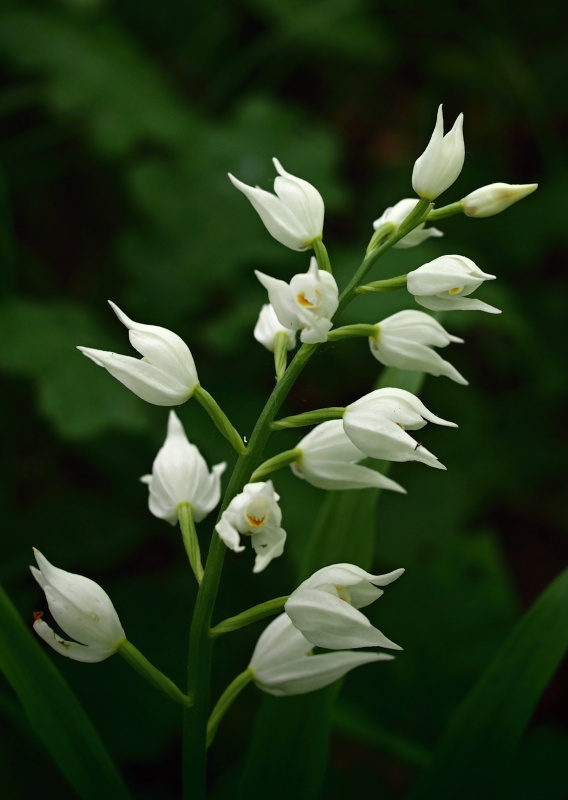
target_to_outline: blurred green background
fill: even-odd
[[[0,14],[1,226],[0,370],[3,378],[0,579],[26,620],[46,602],[27,571],[33,544],[58,566],[94,578],[110,593],[131,641],[178,682],[183,683],[187,630],[195,594],[178,532],[148,514],[146,488],[140,483],[164,438],[167,410],[146,405],[73,349],[82,345],[132,354],[124,331],[105,302],[110,297],[134,319],[174,329],[192,348],[203,385],[219,400],[241,432],[248,433],[272,386],[272,357],[252,339],[252,329],[265,295],[252,269],[288,279],[308,267],[308,255],[291,252],[270,238],[245,199],[229,183],[226,172],[270,190],[274,174],[270,158],[317,186],[326,201],[325,240],[341,285],[359,263],[376,219],[387,206],[410,194],[411,167],[430,136],[438,103],[443,102],[447,124],[465,112],[466,164],[442,205],[492,181],[541,184],[537,193],[498,217],[482,220],[453,218],[439,225],[446,235],[409,251],[392,251],[372,277],[397,275],[447,252],[465,255],[499,279],[481,288],[479,297],[503,309],[502,316],[454,312],[444,323],[467,342],[447,356],[471,382],[467,389],[442,378],[427,379],[423,399],[434,412],[459,424],[459,431],[426,428],[424,443],[449,467],[446,474],[414,463],[394,467],[392,475],[408,489],[408,497],[381,497],[374,568],[383,572],[404,565],[408,572],[369,613],[374,622],[405,648],[395,662],[361,669],[344,682],[324,796],[336,800],[356,786],[367,797],[402,798],[448,719],[522,613],[567,562],[565,485],[566,309],[566,129],[567,41],[552,0],[524,9],[514,2],[410,4],[356,0],[105,0],[4,1]],[[94,667],[61,660],[57,664],[82,701],[138,798],[179,797],[179,714],[115,658]],[[289,590],[324,494],[283,473],[276,476],[290,542],[284,557],[253,579],[251,554],[227,558],[217,618]],[[557,678],[547,690],[511,771],[510,799],[564,800],[568,795],[565,759],[568,734],[561,722],[567,687]],[[322,350],[291,395],[285,413],[348,403],[371,390],[380,372],[363,341],[352,341]],[[9,687],[0,681],[0,771],[5,798],[73,797],[14,709]],[[232,797],[260,698],[250,688],[230,711],[211,753],[211,789],[215,796]],[[246,666],[261,625],[218,644],[214,693]],[[195,402],[178,411],[187,431],[212,464],[233,456]],[[341,320],[373,322],[412,303],[396,293],[354,301]],[[414,746],[404,754],[365,730],[368,722]],[[271,452],[293,446],[299,436],[289,432],[272,441]]]

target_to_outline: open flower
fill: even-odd
[[[313,655],[313,646],[293,624],[287,614],[283,613],[271,622],[261,635],[255,648],[249,667],[253,674],[253,678],[257,686],[264,691],[275,696],[287,696],[307,693],[324,687],[336,681],[352,669],[363,664],[378,661],[392,660],[393,656],[381,653],[339,652]]]
[[[449,363],[430,347],[445,347],[451,342],[463,343],[463,340],[448,333],[439,322],[426,313],[413,310],[405,310],[392,315],[376,324],[377,332],[375,336],[369,338],[371,352],[376,359],[385,366],[408,370],[419,370],[437,376],[444,375],[457,382],[466,385],[468,381]]]
[[[284,607],[293,624],[312,644],[329,649],[336,649],[378,646],[398,650],[402,649],[371,624],[369,620],[358,609],[367,606],[384,593],[378,586],[386,586],[403,574],[404,568],[382,575],[373,575],[352,564],[343,563],[326,567],[317,571],[291,594]]]
[[[289,284],[255,270],[256,276],[268,292],[270,301],[281,324],[291,330],[301,330],[301,342],[312,344],[326,341],[328,332],[332,327],[331,319],[338,306],[338,287],[331,273],[318,269],[317,260],[312,256],[308,272],[294,275]]]
[[[220,501],[220,478],[226,467],[226,463],[217,464],[209,474],[206,462],[195,445],[189,442],[182,425],[174,411],[170,411],[166,438],[153,463],[152,474],[143,476],[141,480],[149,486],[149,507],[152,514],[175,525],[178,518],[177,508],[180,504],[187,503],[191,506],[193,519],[197,522],[201,521]]]
[[[387,208],[383,213],[373,224],[374,229],[377,230],[386,224],[390,224],[394,226],[393,234],[397,231],[400,226],[417,204],[419,200],[415,198],[407,198],[400,201],[392,207]],[[430,237],[440,237],[444,235],[443,232],[433,227],[426,228],[424,221],[400,240],[393,245],[393,248],[407,249],[418,245]]]
[[[187,401],[192,395],[199,382],[193,358],[188,347],[178,335],[162,327],[137,323],[128,318],[115,304],[109,301],[118,318],[129,329],[129,338],[132,345],[144,357],[140,359],[110,352],[79,346],[81,352],[107,371],[143,400],[159,406],[170,406],[179,405]]]
[[[394,461],[419,461],[435,468],[446,469],[435,456],[406,433],[406,429],[415,430],[422,428],[429,422],[451,427],[458,427],[455,423],[443,419],[430,412],[418,398],[405,390],[394,388],[383,388],[372,392],[346,407],[343,418],[344,430],[353,443],[370,457]]]
[[[271,304],[265,304],[262,307],[258,320],[254,329],[254,338],[268,350],[274,353],[275,345],[275,338],[278,336],[286,337],[286,350],[292,350],[296,345],[296,335],[295,331],[288,328],[281,324]]]
[[[115,653],[125,640],[125,634],[115,609],[108,595],[97,583],[85,577],[71,573],[55,567],[38,551],[34,549],[34,553],[39,569],[35,567],[30,568],[35,578],[45,593],[50,611],[59,626],[76,641],[67,641],[59,637],[42,618],[42,611],[34,614],[34,629],[39,636],[63,656],[79,661],[91,663],[102,661]]]
[[[357,463],[368,456],[355,446],[343,430],[342,420],[331,420],[318,425],[299,442],[295,449],[301,452],[299,459],[290,466],[296,476],[319,488],[326,490],[341,490],[369,488],[373,487],[401,492],[406,492],[399,484],[375,470],[362,466]]]
[[[482,272],[472,260],[466,257],[457,255],[446,255],[435,259],[407,274],[407,288],[419,304],[434,311],[453,310],[478,310],[490,313],[501,313],[500,310],[477,299],[467,297],[486,280],[494,280],[496,276]]]
[[[229,173],[229,177],[234,186],[243,192],[259,215],[269,233],[279,242],[296,251],[301,251],[311,248],[313,240],[322,237],[324,214],[324,202],[319,192],[309,183],[286,172],[275,157],[273,162],[279,175],[274,182],[275,195],[260,188],[248,186],[237,179]]]
[[[470,217],[482,218],[496,215],[533,192],[538,188],[538,184],[514,185],[499,182],[484,186],[472,192],[462,199],[461,204],[464,214]]]
[[[243,551],[244,547],[240,543],[240,535],[250,536],[252,546],[256,553],[256,557],[253,572],[258,573],[265,569],[272,559],[282,555],[287,534],[280,526],[282,515],[278,502],[279,496],[274,490],[272,481],[247,484],[241,493],[233,499],[223,513],[219,522],[216,526],[216,531],[227,546],[235,552]]]
[[[465,150],[463,134],[463,113],[458,116],[451,130],[444,136],[442,105],[438,109],[436,124],[430,140],[424,152],[416,161],[413,169],[412,182],[413,188],[420,197],[434,200],[456,180],[462,169],[465,156]]]

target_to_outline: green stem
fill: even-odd
[[[240,673],[229,685],[223,693],[214,708],[210,716],[207,727],[207,737],[206,746],[209,747],[213,740],[220,722],[223,717],[230,706],[243,689],[250,683],[253,678],[253,671],[248,667],[244,672]]]
[[[239,455],[245,454],[246,449],[241,436],[232,424],[225,413],[209,392],[208,392],[199,384],[194,391],[193,395],[206,411],[219,431],[230,443]]]
[[[407,287],[407,275],[402,275],[391,278],[373,282],[360,286],[356,289],[356,293],[359,294],[380,292],[391,291]]]
[[[204,572],[201,559],[200,547],[195,527],[191,506],[188,502],[180,503],[177,507],[177,512],[184,545],[191,566],[198,583],[201,583]]]
[[[366,250],[366,255],[370,254],[390,237],[396,229],[396,226],[392,223],[387,222],[380,226],[373,235]]]
[[[277,430],[300,427],[316,424],[334,419],[342,419],[345,409],[344,407],[329,407],[282,418],[272,423],[271,426],[273,430]]]
[[[438,209],[434,209],[430,211],[427,217],[427,221],[435,221],[459,214],[463,212],[462,200],[442,207]]]
[[[263,462],[254,472],[251,477],[249,482],[254,482],[262,480],[268,475],[275,471],[291,464],[301,459],[302,453],[301,449],[296,448],[291,450],[285,451]]]
[[[278,332],[274,338],[274,362],[275,366],[276,380],[280,381],[285,373],[287,367],[289,335],[284,332]]]
[[[171,680],[149,662],[146,658],[132,643],[125,639],[119,647],[117,651],[144,679],[151,683],[162,692],[176,702],[188,707],[191,701]]]
[[[288,599],[290,595],[285,595],[254,606],[235,616],[226,619],[210,630],[211,636],[216,637],[223,634],[228,633],[251,624],[268,616],[281,612],[285,603]]]
[[[388,238],[386,241],[366,256],[350,282],[340,295],[338,307],[334,319],[339,316],[344,309],[353,298],[356,292],[357,287],[361,284],[366,275],[379,258],[389,249],[420,223],[425,220],[432,205],[430,201],[426,199],[421,199],[406,219],[400,226],[396,233]]]
[[[332,329],[328,334],[327,340],[328,342],[340,340],[347,338],[360,337],[374,338],[377,334],[377,326],[375,325],[360,323],[362,324],[355,324]],[[360,287],[357,291],[360,291]]]
[[[226,549],[220,537],[214,534],[209,549],[203,578],[198,591],[190,632],[188,662],[188,695],[194,703],[185,710],[183,755],[184,763],[184,800],[206,800],[205,788],[206,766],[206,737],[210,692],[210,678],[213,638],[210,634],[211,621]],[[248,446],[237,461],[224,496],[219,516],[249,480],[260,460],[264,449],[272,431],[271,425],[283,402],[305,366],[318,349],[318,344],[304,344],[298,351],[279,382],[275,386],[257,421]],[[409,231],[401,234],[400,230],[364,259],[354,277],[343,292],[335,318],[339,315],[355,294],[355,290],[370,269],[381,255]],[[431,204],[423,199],[416,207],[425,216]],[[422,220],[419,214],[414,224],[418,225]]]
[[[317,238],[311,243],[317,260],[319,269],[332,273],[332,268],[327,250],[321,238]]]
[[[193,706],[186,709],[184,728],[184,799],[189,800],[205,800],[206,736],[210,690],[210,676],[213,639],[210,635],[211,619],[216,597],[226,549],[220,537],[214,534],[211,541],[202,582],[199,588],[190,633],[188,667],[188,694],[194,701]],[[222,502],[219,517],[234,496],[238,494],[249,480],[260,459],[271,432],[271,424],[284,400],[301,372],[317,349],[317,345],[304,344],[298,351],[281,380],[275,387],[259,417],[252,434],[246,451],[237,461]]]

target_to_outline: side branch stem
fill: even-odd
[[[313,241],[312,245],[317,261],[319,269],[332,273],[332,269],[328,253],[322,239],[318,238]]]
[[[204,572],[201,559],[201,555],[191,507],[189,503],[180,503],[177,508],[178,517],[184,545],[190,564],[198,583],[201,583]]]
[[[252,607],[241,613],[235,616],[228,618],[211,629],[210,634],[214,637],[239,629],[262,619],[280,612],[290,595],[286,595],[265,602]]]
[[[370,253],[363,261],[353,277],[347,286],[343,291],[339,299],[339,305],[335,317],[339,316],[349,302],[352,300],[357,288],[362,282],[369,271],[379,258],[389,249],[420,223],[425,220],[432,205],[430,201],[423,198],[416,205],[405,221],[401,225],[395,234],[391,236],[382,244]]]
[[[229,685],[223,693],[214,708],[209,719],[207,727],[207,739],[206,746],[209,747],[213,740],[219,724],[224,715],[230,706],[243,689],[248,685],[253,678],[252,669],[248,668],[244,672],[240,673]]]

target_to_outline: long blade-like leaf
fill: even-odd
[[[327,765],[329,740],[331,732],[331,715],[339,684],[313,694],[284,699],[264,697],[253,735],[254,746],[250,750],[241,786],[241,797],[251,797],[262,782],[256,782],[263,769],[269,768],[277,778],[270,785],[271,798],[304,797],[316,800],[320,795]],[[366,569],[372,569],[376,535],[376,506],[381,490],[368,489],[329,492],[323,504],[310,537],[300,569],[298,583],[322,567],[335,563],[348,562]],[[423,374],[386,369],[378,386],[395,386],[415,393],[419,391],[424,378]],[[279,740],[275,747],[275,731]],[[382,469],[387,470],[389,465],[385,464]]]
[[[510,636],[473,689],[451,719],[429,765],[421,775],[409,796],[409,800],[446,800],[500,797],[502,781],[512,754],[529,721],[539,698],[546,687],[568,647],[568,568],[551,584],[516,626]]]
[[[17,611],[4,591],[0,587],[0,669],[5,675],[19,699],[33,729],[81,800],[127,800],[129,795],[110,757],[97,733],[74,695],[50,660],[44,653],[23,623]]]

